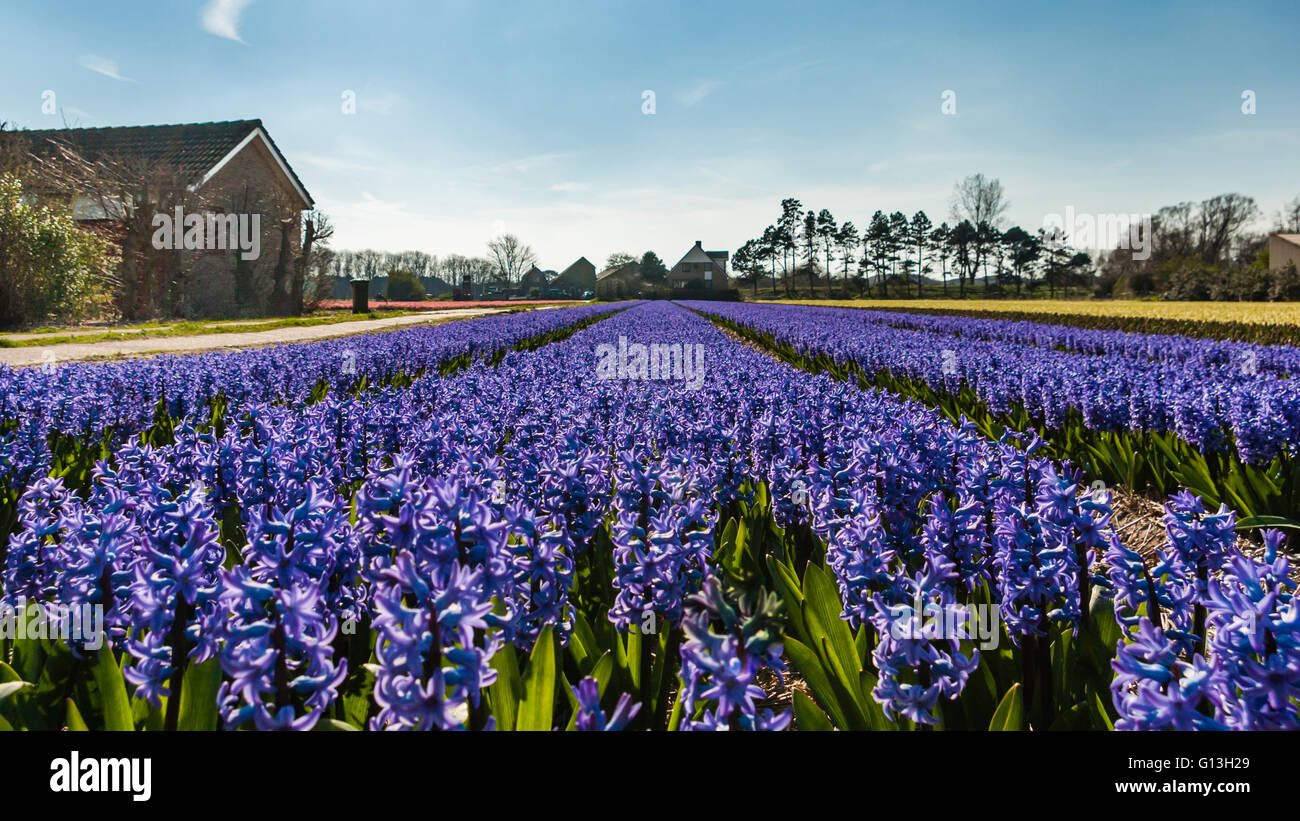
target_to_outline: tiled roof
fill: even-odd
[[[48,149],[48,141],[57,139],[67,143],[86,159],[94,161],[106,156],[115,156],[173,165],[192,181],[200,180],[256,129],[260,128],[299,189],[306,195],[305,188],[259,119],[207,123],[91,128],[30,130],[9,133],[33,140],[33,152],[38,153]]]
[[[577,260],[561,272],[553,281],[553,283],[567,283],[571,280],[581,277],[595,276],[595,268],[584,256]],[[591,273],[586,273],[588,269]]]
[[[627,262],[606,269],[597,275],[597,280],[603,280],[611,277],[634,272],[639,274],[639,262]]]

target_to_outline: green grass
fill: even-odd
[[[213,349],[199,350],[180,350],[153,349],[127,353],[97,353],[79,358],[78,362],[93,363],[113,362],[162,355],[181,356],[211,353]],[[483,318],[482,316],[434,316],[422,322],[408,325],[380,328],[363,332],[356,335],[385,334],[417,327],[429,327],[453,322],[468,321]],[[326,337],[315,339],[291,341],[277,341],[238,346],[239,351],[284,344],[300,344],[353,335],[345,332],[335,337]],[[327,322],[303,323],[304,318],[276,321],[289,323],[275,327],[287,327],[336,324],[347,320],[343,319]],[[357,319],[377,319],[425,312],[411,311],[397,311],[392,312],[357,315]],[[517,314],[535,310],[534,306],[520,306],[503,310],[494,316]],[[0,339],[0,347],[18,347],[18,345],[6,345]],[[141,338],[138,333],[124,338]],[[218,329],[207,333],[221,333]],[[49,344],[43,340],[39,344]],[[162,334],[166,336],[176,334]]]
[[[149,338],[187,336],[267,331],[295,327],[308,327],[405,316],[423,312],[404,310],[353,314],[349,313],[248,321],[229,324],[229,320],[197,321],[183,321],[171,323],[151,323],[120,328],[99,333],[70,333],[57,331],[31,339],[7,339],[0,335],[0,348],[39,347],[68,343],[91,343]],[[46,334],[43,329],[31,333]]]

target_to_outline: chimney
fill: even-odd
[[[700,248],[702,248],[702,241],[696,239],[695,243],[695,247]]]

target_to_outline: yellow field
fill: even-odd
[[[873,299],[845,300],[778,299],[759,301],[862,308],[883,308],[997,311],[1012,311],[1051,315],[1121,316],[1176,320],[1238,322],[1285,325],[1300,325],[1300,303],[1238,302],[1193,302],[1118,300],[1110,301],[1074,300],[994,300],[969,299],[877,300]]]

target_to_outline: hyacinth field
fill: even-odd
[[[1300,614],[1287,540],[1300,516],[1300,353],[1295,348],[962,317],[784,305],[642,302],[555,309],[263,350],[0,371],[0,551],[7,623],[26,625],[0,637],[0,730],[1231,730],[1300,728]],[[1118,493],[1163,500],[1164,544],[1136,550],[1114,518]]]

